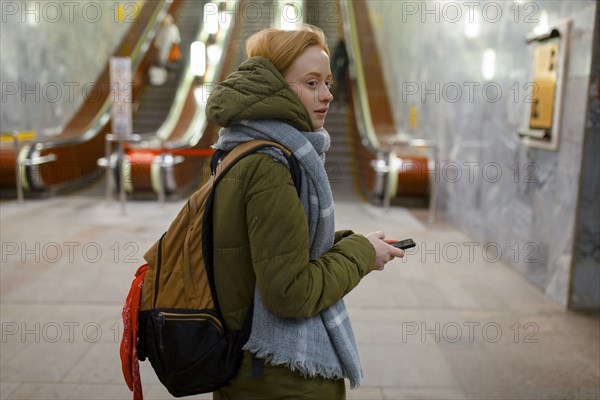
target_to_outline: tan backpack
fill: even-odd
[[[213,391],[226,384],[237,372],[241,364],[243,354],[242,347],[249,338],[253,309],[249,310],[243,327],[239,331],[225,332],[215,290],[213,268],[212,214],[214,191],[220,179],[240,159],[265,147],[275,147],[283,151],[288,160],[297,191],[299,187],[299,167],[297,161],[286,148],[276,143],[260,140],[254,140],[237,146],[218,163],[224,152],[216,151],[211,163],[211,177],[199,190],[194,193],[163,235],[145,254],[148,267],[142,288],[139,318],[137,354],[142,362],[147,357],[161,381],[171,394],[178,397]]]

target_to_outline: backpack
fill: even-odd
[[[277,143],[260,140],[252,140],[236,147],[219,162],[224,152],[217,150],[211,161],[211,176],[205,184],[193,194],[167,230],[145,255],[148,265],[141,289],[141,297],[139,305],[137,340],[137,358],[142,361],[148,358],[160,381],[172,395],[177,397],[211,392],[225,385],[238,372],[243,356],[243,346],[249,338],[252,318],[252,306],[249,310],[242,329],[226,333],[215,290],[213,267],[212,215],[215,187],[220,180],[240,159],[265,147],[275,147],[283,151],[288,161],[296,189],[299,194],[300,172],[298,162],[287,149]]]

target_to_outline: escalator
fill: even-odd
[[[338,87],[349,86],[348,75],[340,76],[332,65],[332,72],[335,76],[333,89],[334,99],[329,108],[325,126],[331,137],[331,145],[328,151],[325,166],[335,200],[351,200],[364,199],[365,195],[356,178],[356,174],[353,168],[353,152],[351,130],[352,117],[348,95],[342,96],[338,95]],[[320,28],[324,33],[327,39],[332,61],[335,59],[335,49],[343,38],[343,21],[339,18],[331,18],[330,15],[340,15],[339,5],[334,2],[326,4],[317,0],[307,0],[306,5],[306,22]]]
[[[24,188],[29,191],[54,191],[79,185],[94,179],[98,176],[97,160],[104,154],[105,144],[105,136],[109,131],[110,114],[113,101],[108,64],[95,82],[98,95],[86,98],[78,111],[59,134],[44,140],[24,145],[17,155],[9,148],[3,148],[1,154],[1,188],[11,188],[16,187],[15,165],[19,165],[21,180]],[[134,102],[139,96],[140,90],[145,84],[148,68],[152,61],[152,43],[157,27],[167,12],[175,12],[178,6],[179,0],[154,0],[144,2],[136,19],[113,55],[123,57],[130,57],[132,62],[133,92]]]
[[[330,48],[334,49],[339,39],[344,38],[349,48],[353,74],[351,81],[345,83],[352,88],[345,99],[335,101],[330,108],[326,126],[332,138],[332,145],[328,153],[326,166],[335,198],[371,199],[376,192],[381,192],[382,178],[375,173],[372,163],[383,154],[388,154],[388,142],[396,133],[390,105],[366,6],[365,2],[342,2],[345,18],[331,18],[330,15],[342,15],[339,9],[325,11],[323,2],[309,0],[305,2],[307,22],[320,27],[325,32]],[[209,124],[204,120],[195,124],[201,133],[190,140],[189,123],[197,118],[180,117],[176,127],[163,137],[163,145],[132,145],[128,153],[131,173],[129,191],[136,193],[149,191],[182,194],[195,187],[208,176],[207,163],[212,151],[210,147],[216,140],[217,127]],[[224,48],[225,59],[221,60],[219,73],[214,75],[213,83],[221,81],[241,63],[245,57],[242,45],[252,33],[270,26],[270,15],[265,13],[262,18],[235,18],[236,23]],[[192,98],[188,92],[188,115],[198,114],[198,109],[203,110],[207,96],[201,101]],[[198,89],[207,95],[207,88],[196,83],[190,87],[190,93]],[[407,185],[399,189],[397,185],[393,190],[397,192],[407,189]],[[328,3],[324,6],[331,7],[337,3]],[[243,4],[237,11],[244,9]],[[392,190],[387,187],[382,190]]]
[[[230,46],[237,24],[231,24],[221,29],[216,33],[207,33],[203,26],[204,18],[203,14],[206,1],[184,0],[182,6],[182,12],[177,22],[180,26],[182,59],[179,71],[180,81],[168,107],[168,112],[141,142],[127,144],[123,167],[113,169],[113,178],[118,181],[120,173],[123,173],[126,190],[129,194],[144,197],[148,194],[182,195],[196,184],[199,176],[202,176],[206,158],[214,152],[210,147],[218,130],[206,123],[204,116],[204,104],[213,80],[217,80],[226,72],[229,59],[227,50]],[[194,75],[190,63],[190,44],[196,41],[224,46],[223,55],[213,66],[207,65],[205,76],[199,77]],[[160,91],[151,88],[152,95]],[[217,7],[216,3],[210,3],[211,7]]]
[[[125,162],[112,165],[113,179],[122,180],[130,193],[161,193],[182,195],[198,186],[208,175],[207,165],[219,128],[207,122],[204,115],[206,100],[212,87],[236,69],[245,58],[243,46],[246,38],[256,31],[269,27],[273,21],[269,12],[253,17],[234,15],[230,9],[231,24],[215,35],[202,35],[204,0],[146,1],[138,19],[115,54],[132,56],[134,75],[134,102],[138,105],[134,117],[134,132],[142,135],[142,142],[127,144]],[[351,79],[346,83],[351,89],[346,99],[336,99],[330,108],[326,126],[332,137],[332,146],[328,154],[326,166],[335,198],[369,198],[386,190],[388,196],[395,197],[415,190],[398,176],[391,180],[374,171],[373,162],[383,157],[389,166],[390,142],[396,135],[393,118],[366,3],[361,1],[326,2],[326,6],[340,9],[312,12],[311,8],[323,9],[323,1],[305,0],[307,21],[324,29],[332,51],[340,38],[346,41],[351,67]],[[98,174],[97,160],[105,155],[105,136],[109,128],[111,99],[107,95],[104,101],[85,105],[67,126],[62,134],[49,140],[24,147],[19,157],[33,165],[22,166],[25,187],[31,190],[51,190],[81,182]],[[146,85],[147,71],[155,57],[152,40],[160,22],[168,11],[174,16],[181,35],[182,61],[180,67],[171,72],[170,80],[166,85],[158,87]],[[222,54],[219,61],[200,79],[189,72],[190,43],[197,40],[221,46]],[[13,174],[6,171],[6,165],[14,165],[14,155],[2,148],[2,185],[15,185]],[[97,79],[100,87],[108,88],[108,70]],[[51,155],[58,157],[55,162],[37,165],[35,161]],[[243,1],[235,8],[239,14],[243,11],[251,1]],[[419,179],[421,192],[428,175],[425,167],[425,178]],[[390,181],[402,181],[403,185],[390,185]],[[218,3],[219,8],[228,7],[228,2]]]
[[[359,199],[382,203],[393,201],[400,203],[406,199],[420,205],[423,199],[427,200],[432,190],[429,181],[429,164],[426,156],[415,154],[417,139],[398,144],[391,104],[387,92],[385,81],[366,2],[342,0],[331,4],[340,7],[323,14],[322,1],[308,0],[307,22],[319,27],[326,33],[332,53],[340,39],[345,41],[351,71],[347,77],[334,76],[334,81],[349,88],[348,95],[341,99],[335,99],[330,108],[325,127],[330,132],[332,145],[327,155],[327,170],[335,199]],[[401,158],[396,157],[396,151],[401,148],[410,150]],[[398,170],[390,166],[404,161],[403,167]],[[329,18],[332,14],[343,18]]]
[[[163,123],[167,117],[173,103],[183,72],[183,65],[189,64],[190,46],[197,36],[203,19],[203,9],[204,2],[191,0],[180,0],[179,5],[173,15],[175,24],[178,28],[180,36],[181,61],[168,68],[168,79],[164,85],[156,86],[149,84],[145,85],[141,93],[140,98],[133,117],[133,132],[142,135],[142,137],[153,136]]]
[[[326,166],[335,198],[371,200],[379,203],[409,196],[425,198],[430,194],[429,165],[426,157],[403,156],[400,160],[395,154],[397,135],[377,47],[366,3],[362,1],[341,1],[338,9],[323,11],[324,2],[306,0],[307,22],[319,26],[327,35],[330,48],[334,49],[339,39],[345,39],[351,64],[348,97],[331,105],[326,126],[332,138],[332,146],[328,153]],[[132,147],[128,153],[131,164],[130,192],[151,191],[183,195],[208,177],[208,160],[213,151],[209,148],[216,140],[218,128],[206,122],[203,109],[210,89],[197,82],[190,86],[186,99],[187,110],[182,111],[175,127],[162,137],[163,142],[159,145]],[[270,14],[264,13],[261,18],[235,18],[236,23],[227,35],[218,69],[207,82],[211,83],[220,82],[245,59],[243,46],[246,38],[255,32],[270,26]],[[418,167],[395,171],[392,166],[397,160]],[[191,93],[199,90],[203,95],[201,101]],[[339,6],[334,2],[327,2],[326,7]],[[384,164],[385,172],[375,170],[380,167]],[[316,12],[310,11],[313,7],[321,8]],[[237,11],[244,10],[245,1]],[[331,15],[344,16],[331,19]]]
[[[260,13],[250,18],[233,14],[227,3],[221,3],[221,11],[226,11],[231,23],[216,34],[208,35],[201,32],[196,39],[206,43],[219,45],[222,51],[218,65],[210,66],[202,79],[192,77],[188,66],[184,66],[182,81],[187,83],[179,87],[175,102],[167,119],[159,129],[155,139],[129,145],[127,152],[127,165],[124,172],[127,191],[136,195],[151,192],[168,195],[183,196],[201,184],[209,175],[208,164],[213,151],[210,146],[216,142],[219,127],[207,122],[204,112],[207,98],[215,84],[223,80],[236,69],[245,58],[244,42],[248,35],[271,26],[271,13]],[[240,13],[248,9],[251,1],[239,3],[235,8],[236,12]]]
[[[173,164],[166,165],[165,160],[175,160],[172,155],[163,152],[165,144],[187,130],[196,130],[195,125],[191,121],[196,111],[193,92],[200,86],[196,80],[190,77],[189,69],[191,54],[190,48],[192,43],[198,40],[204,24],[204,7],[207,1],[189,0],[179,0],[177,9],[172,15],[179,32],[181,59],[176,63],[167,63],[167,81],[161,86],[146,85],[143,90],[133,116],[133,131],[142,141],[125,143],[126,156],[121,160],[116,152],[111,155],[109,161],[104,157],[99,161],[112,172],[107,175],[115,182],[113,187],[119,189],[122,182],[127,192],[134,193],[158,192],[161,185],[168,191],[177,185],[173,176]],[[162,170],[161,166],[167,168],[167,174]],[[165,179],[169,184],[159,182]],[[176,171],[181,172],[180,165]]]

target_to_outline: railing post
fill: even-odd
[[[165,166],[164,151],[164,141],[161,137],[160,142],[160,153],[159,176],[159,194],[158,192],[160,207],[164,207],[165,203],[166,191],[166,187],[165,189],[166,184],[165,180],[166,178],[164,170]]]
[[[386,202],[390,203],[388,198],[386,201],[387,196],[388,179],[390,170],[389,165],[389,154],[384,151],[379,151],[377,154],[377,159],[371,162],[371,166],[375,172],[375,181],[373,191],[374,195],[376,195],[377,205],[381,205],[385,207]]]
[[[429,212],[428,221],[433,224],[436,220],[437,214],[437,181],[438,152],[437,145],[431,146],[433,157],[433,165],[434,163],[433,172],[433,179],[430,179],[430,188],[431,194],[429,206]]]
[[[112,199],[113,186],[111,170],[112,142],[117,142],[117,158],[115,164],[115,169],[119,167],[119,201],[121,205],[122,214],[126,214],[126,195],[124,166],[125,164],[125,142],[138,142],[142,140],[139,134],[134,134],[123,137],[113,134],[107,134],[106,137],[105,147],[106,167],[107,174],[106,195],[107,202],[110,203]]]
[[[120,178],[119,193],[119,199],[121,207],[121,214],[124,215],[126,214],[126,201],[125,178],[124,168],[125,164],[124,143],[124,139],[120,138],[117,143],[118,147],[118,158],[117,167],[120,168],[119,173]]]
[[[386,154],[387,158],[386,162],[387,164],[387,171],[384,188],[384,192],[383,205],[384,209],[389,211],[391,207],[391,198],[393,197],[391,191],[392,186],[391,182],[395,178],[393,174],[397,174],[397,171],[394,170],[393,162],[396,157],[396,153],[390,149],[388,153]]]
[[[108,133],[105,137],[105,156],[106,164],[105,168],[106,172],[105,171],[106,187],[106,201],[108,205],[112,202],[113,194],[112,196],[113,188],[113,176],[111,163],[112,147],[113,135]]]
[[[18,138],[18,132],[13,130],[12,134],[14,146],[15,160],[15,174],[17,194],[17,200],[19,204],[24,204],[24,193],[22,183],[21,168],[21,164],[19,160],[20,144]]]

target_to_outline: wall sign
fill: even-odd
[[[532,100],[528,103],[527,118],[518,134],[524,144],[530,146],[550,150],[557,150],[559,141],[565,77],[568,49],[568,38],[571,21],[567,19],[549,28],[547,33],[540,35],[531,35],[526,39],[531,51],[531,62],[529,70],[531,92],[529,98]]]
[[[110,62],[110,79],[111,95],[113,96],[112,119],[112,123],[111,128],[113,133],[119,138],[125,138],[132,134],[132,84],[131,59],[128,57],[111,57]]]

